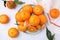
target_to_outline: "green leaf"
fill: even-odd
[[[46,26],[46,34],[48,39],[51,40],[51,33]]]
[[[4,1],[4,5],[6,8],[6,2],[8,1]]]
[[[50,40],[54,40],[54,38],[55,34],[52,35],[52,34],[48,29],[46,26],[46,34],[48,39]]]
[[[55,34],[53,34],[51,38],[52,38],[52,40],[54,39]]]
[[[13,1],[17,4],[23,4],[26,3],[18,0],[17,0],[15,0]]]
[[[16,25],[19,25],[17,21],[16,20]]]

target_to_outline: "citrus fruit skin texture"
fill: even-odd
[[[19,22],[19,25],[24,25],[24,22]]]
[[[17,7],[16,6],[15,2],[11,1],[8,1],[6,4],[6,5],[9,9],[13,9]]]
[[[33,26],[34,26],[38,25],[40,21],[38,16],[36,15],[32,15],[29,20],[29,23]]]
[[[43,8],[41,5],[35,5],[33,8],[33,13],[37,15],[43,14],[44,9]]]
[[[47,21],[47,19],[45,15],[39,15],[40,23],[40,25],[42,25],[46,23]]]
[[[22,22],[23,20],[19,11],[15,16],[16,21],[18,22]]]
[[[38,25],[36,26],[37,30],[41,30],[42,28],[42,26]]]
[[[1,15],[0,16],[0,22],[1,24],[5,24],[9,22],[9,17],[7,15],[3,14]]]
[[[29,32],[36,32],[36,28],[33,26],[29,26],[28,29]]]
[[[18,25],[18,30],[23,31],[21,32],[25,32],[27,29],[27,27],[23,25]]]
[[[24,20],[28,20],[30,17],[30,13],[26,11],[21,11],[21,13],[20,14],[23,19]]]
[[[8,31],[8,33],[9,37],[13,38],[17,37],[19,33],[17,29],[15,28],[10,28]]]
[[[30,26],[29,20],[25,20],[24,25],[25,26],[27,27]]]
[[[50,16],[55,19],[56,18],[58,17],[60,13],[58,9],[54,8],[50,10]]]
[[[16,21],[21,22],[29,19],[30,17],[30,13],[26,11],[20,11],[22,12],[18,12],[15,17],[16,19]]]
[[[22,9],[23,11],[27,11],[31,13],[32,13],[33,9],[31,5],[27,4],[28,5],[24,5]]]

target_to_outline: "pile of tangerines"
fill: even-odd
[[[47,21],[47,19],[45,15],[43,14],[44,10],[42,6],[40,5],[36,5],[32,6],[28,4],[26,5],[24,5],[20,11],[16,13],[16,14],[15,18],[18,24],[18,30],[22,31],[23,32],[27,31],[30,32],[36,32],[37,30],[41,30],[45,27],[42,25],[45,25]]]
[[[45,15],[43,14],[44,10],[42,6],[38,5],[36,5],[32,7],[32,6],[28,4],[24,6],[23,7],[18,13],[17,12],[15,18],[18,23],[18,29],[23,32],[25,32],[27,30],[30,32],[36,32],[36,30],[40,30],[44,27],[41,27],[46,23],[47,19]]]
[[[45,27],[42,25],[45,25],[47,21],[47,19],[43,12],[44,12],[44,8],[40,5],[36,5],[32,6],[29,4],[25,5],[24,5],[20,11],[16,13],[15,18],[18,24],[17,23],[18,29],[14,28],[10,28],[8,31],[8,35],[12,38],[13,38],[17,37],[19,33],[18,30],[22,31],[23,32],[27,31],[32,32],[36,32],[37,30],[41,30]],[[9,18],[6,14],[2,14],[1,16],[0,14],[0,22],[1,24],[5,24],[9,22]],[[59,10],[55,8],[53,9],[51,9],[50,12],[50,16],[53,18],[57,18],[59,15]],[[10,2],[6,4],[12,3]],[[8,6],[8,5],[7,4],[7,6]]]

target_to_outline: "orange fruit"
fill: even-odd
[[[24,25],[24,22],[21,22],[18,24],[23,25]]]
[[[18,12],[15,16],[16,21],[18,22],[22,22],[23,20],[23,18],[22,18],[20,13],[22,12]]]
[[[16,5],[14,1],[7,1],[6,6],[10,9],[12,9],[16,7]]]
[[[25,20],[24,25],[24,26],[28,26],[26,27],[30,26],[30,24],[28,20]]]
[[[29,20],[29,23],[33,26],[35,26],[39,24],[39,20],[40,21],[38,16],[36,15],[32,15]]]
[[[31,5],[27,4],[28,5],[24,5],[22,9],[23,11],[27,11],[31,13],[32,13],[33,8],[32,7]]]
[[[38,25],[35,27],[39,30],[43,29],[42,28],[42,26]]]
[[[23,22],[19,22],[20,25],[29,26],[29,22],[30,21],[26,20]]]
[[[53,18],[57,18],[58,17],[60,13],[58,9],[54,8],[50,10],[50,16]]]
[[[8,33],[9,37],[13,38],[17,37],[19,33],[17,29],[15,28],[10,28],[8,31]]]
[[[9,17],[7,15],[3,14],[1,15],[0,16],[0,22],[1,24],[5,24],[9,22]]]
[[[23,32],[25,32],[27,29],[27,27],[23,25],[18,25],[18,29]]]
[[[46,23],[47,21],[47,17],[44,15],[39,15],[40,23],[42,25]]]
[[[36,32],[36,28],[33,26],[29,26],[28,29],[29,32]]]
[[[28,20],[30,17],[30,13],[26,11],[21,11],[20,14],[21,16],[20,17],[24,20]]]
[[[33,13],[37,15],[38,15],[42,14],[44,10],[42,6],[40,5],[35,5],[33,9]]]
[[[21,22],[29,19],[30,17],[30,13],[26,11],[20,11],[22,12],[18,12],[15,17],[16,21]]]

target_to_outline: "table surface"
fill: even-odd
[[[17,7],[16,8],[11,10],[6,7],[4,7],[3,1],[0,1],[0,15],[3,14],[5,14],[9,16],[10,20],[11,21],[7,24],[0,24],[0,40],[48,40],[46,36],[46,28],[43,29],[45,30],[43,30],[39,33],[35,35],[27,34],[19,31],[19,36],[16,38],[10,38],[8,35],[8,29],[12,27],[18,28],[17,27],[15,24],[16,20],[15,22],[15,15],[19,9],[20,9],[22,5],[17,5]],[[49,0],[45,1],[47,0],[43,0],[38,3],[41,4],[44,8],[45,12],[49,13],[49,10],[54,7],[54,8],[58,8],[60,11],[60,6],[59,6],[60,4],[59,3],[60,0],[56,1],[53,2],[55,2],[54,5],[52,6],[51,7],[52,3],[53,5],[52,0]],[[60,34],[59,36],[60,32],[60,28],[56,27],[53,25],[48,23],[47,26],[50,31],[54,34],[55,34],[55,40],[60,40]],[[58,18],[54,20],[53,18],[52,21],[59,25],[60,23],[59,19],[60,19],[60,15],[59,18]],[[23,1],[29,4],[35,4],[30,0],[25,0]],[[57,4],[58,4],[59,4],[58,6]],[[59,22],[57,22],[58,20]]]

